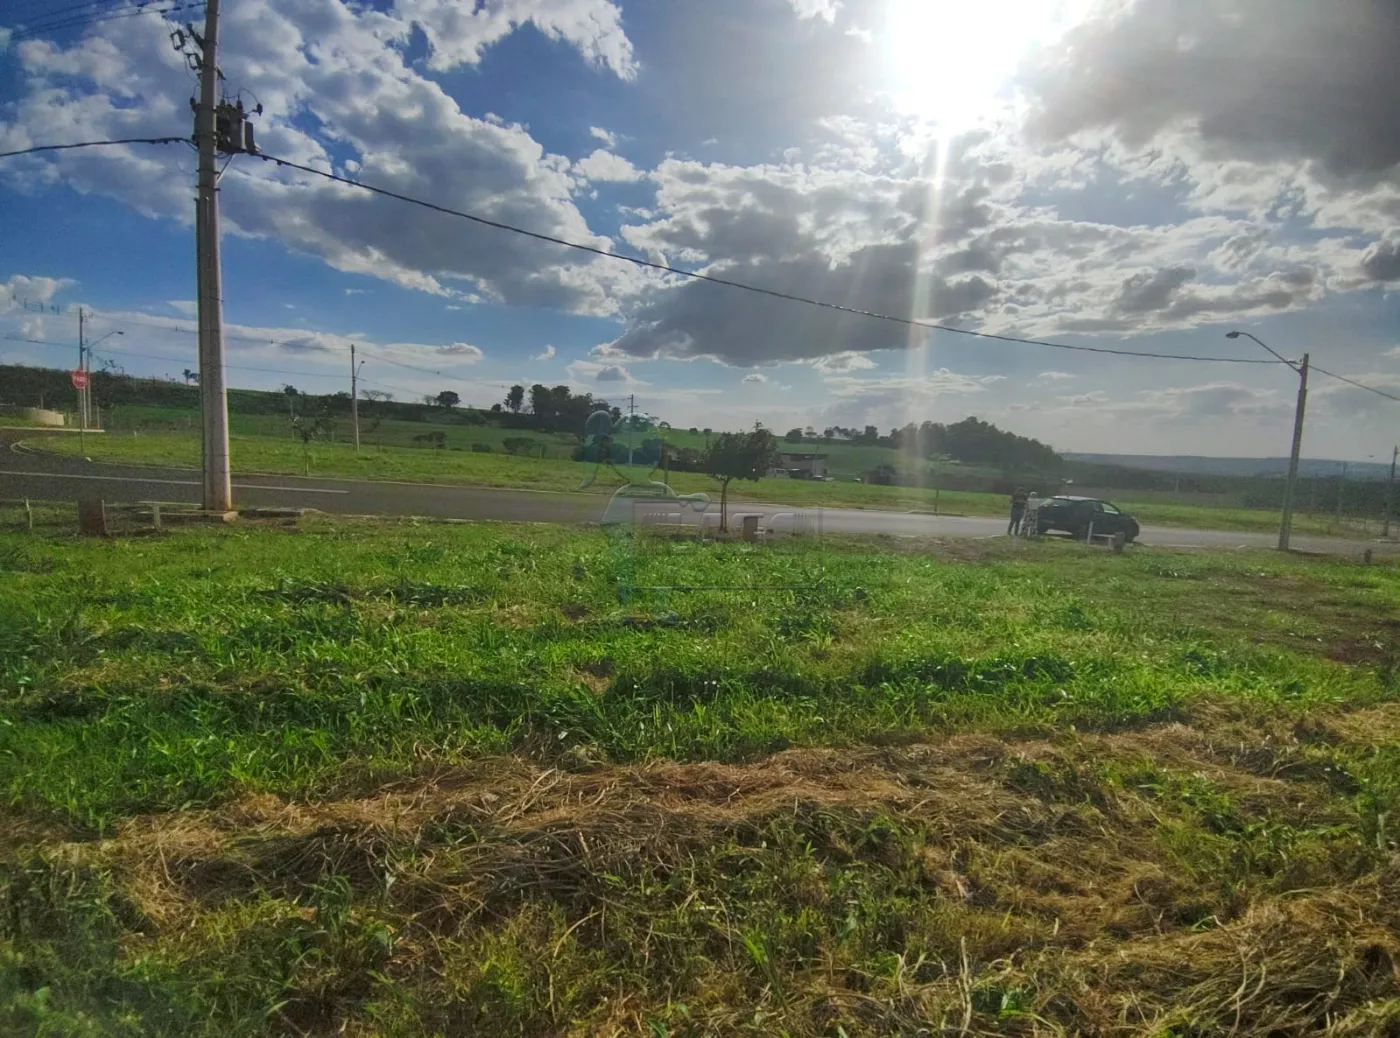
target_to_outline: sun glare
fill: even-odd
[[[1085,15],[1093,0],[890,0],[882,33],[880,60],[891,100],[899,111],[938,124],[946,133],[965,129],[992,113],[1009,99],[1007,88],[1022,59],[1036,47],[1052,41]]]

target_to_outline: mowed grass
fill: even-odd
[[[464,444],[477,441],[497,444],[493,453],[364,443],[358,453],[342,434],[337,442],[317,441],[307,450],[289,435],[243,433],[235,415],[231,453],[236,472],[310,475],[314,476],[472,485],[577,493],[594,466],[568,460],[566,448],[556,437],[522,432],[550,444],[551,457],[514,457],[498,450],[503,430],[444,426]],[[732,498],[806,507],[864,508],[946,515],[1005,516],[1009,499],[997,494],[908,487],[766,478],[756,481],[734,481],[729,488]],[[199,463],[199,439],[193,432],[165,431],[139,433],[119,432],[88,437],[84,445],[72,436],[32,437],[27,443],[37,449],[70,456],[83,454],[95,461],[196,467]],[[1278,514],[1274,511],[1134,501],[1127,494],[1115,504],[1137,517],[1142,525],[1268,533],[1278,530]],[[1379,524],[1296,514],[1293,532],[1302,535],[1363,538],[1379,536]],[[716,481],[702,474],[671,472],[670,484],[678,493],[707,492],[719,499]],[[606,472],[588,492],[607,495],[618,485]],[[243,416],[258,420],[249,427],[262,429],[274,416]],[[430,431],[439,427],[413,423],[396,423],[412,429]],[[694,439],[691,434],[677,431],[674,437]]]
[[[1394,819],[1400,802],[1396,621],[1400,576],[1393,568],[1255,554],[1101,553],[1070,545],[846,541],[770,548],[650,540],[625,552],[598,532],[527,526],[301,521],[95,541],[69,537],[67,515],[31,534],[0,534],[0,1032],[11,1034],[875,1035],[956,1032],[1026,1034],[1390,1033],[1400,1022],[1400,880]],[[696,587],[618,598],[618,583]]]
[[[495,450],[491,453],[363,443],[358,453],[342,434],[338,442],[316,441],[307,449],[291,436],[235,435],[231,435],[231,455],[236,471],[390,480],[576,492],[595,466],[561,457],[518,457]],[[1002,512],[1007,502],[998,495],[925,489],[768,478],[731,483],[730,494],[736,498],[805,506],[858,507],[903,510],[936,508],[941,513],[994,515]],[[198,435],[181,431],[90,435],[83,446],[65,437],[35,437],[26,442],[33,448],[71,456],[83,454],[95,461],[196,467],[199,463]],[[668,482],[680,493],[703,491],[718,494],[718,483],[704,474],[672,472]],[[587,493],[610,494],[619,483],[605,471]],[[460,437],[496,442],[502,431],[455,430]],[[551,441],[541,434],[519,433]],[[419,430],[438,427],[418,425]]]

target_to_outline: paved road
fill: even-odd
[[[598,495],[575,494],[394,482],[309,478],[275,475],[241,475],[234,479],[235,501],[242,507],[310,507],[333,513],[409,515],[485,520],[585,523],[600,520],[606,499]],[[91,496],[115,503],[146,501],[198,503],[200,499],[199,473],[186,469],[89,463],[75,458],[21,452],[0,443],[0,499],[71,500]],[[1005,520],[981,517],[952,517],[856,509],[821,509],[821,524],[827,532],[965,537],[994,537],[1005,533]],[[1152,545],[1233,548],[1273,546],[1273,534],[1144,527],[1140,541]],[[1314,537],[1294,537],[1294,547],[1306,551],[1358,554],[1368,548],[1399,551],[1400,545]],[[730,512],[815,514],[813,509],[797,510],[793,505],[732,502]]]

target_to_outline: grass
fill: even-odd
[[[289,437],[269,434],[287,431],[273,416],[234,416],[231,452],[236,471],[325,476],[576,492],[593,467],[561,457],[533,458],[469,451],[469,442],[496,442],[509,432],[494,428],[446,427],[460,449],[441,450],[378,444],[364,444],[358,453],[346,442],[315,442],[308,451]],[[990,493],[764,478],[756,482],[734,481],[729,492],[738,499],[812,507],[864,508],[957,515],[1000,516],[1006,513],[1007,499]],[[81,453],[96,461],[197,467],[199,460],[199,438],[191,432],[164,430],[137,434],[116,432],[88,439],[85,446],[70,437],[30,438],[31,447],[71,456]],[[1266,533],[1277,531],[1278,514],[1270,511],[1123,500],[1116,503],[1146,525]],[[1293,526],[1296,534],[1336,537],[1376,537],[1379,525],[1297,514]],[[670,483],[679,493],[716,492],[714,480],[696,473],[671,473]],[[543,434],[523,434],[552,443],[551,450],[565,455],[565,444]],[[615,483],[603,479],[589,491],[598,494],[612,493]],[[421,423],[396,423],[414,431],[429,428]]]
[[[1400,1024],[1400,880],[1395,821],[1400,795],[1396,569],[1261,554],[1100,553],[1065,544],[831,541],[820,569],[800,541],[774,548],[653,541],[622,554],[599,533],[540,527],[300,520],[95,541],[73,540],[56,513],[33,534],[0,534],[0,1031],[9,1034],[893,1034],[934,1033],[1383,1034]],[[799,586],[798,590],[668,592],[618,602],[621,576],[642,584]]]

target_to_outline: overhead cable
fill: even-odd
[[[88,14],[66,16],[31,26],[27,25],[11,34],[10,41],[21,41],[65,30],[83,30],[95,24],[150,14],[166,15],[203,6],[203,0],[171,4],[160,6],[157,0],[151,0],[147,3],[94,11]]]
[[[257,157],[276,164],[471,222],[556,245],[645,268],[797,303],[906,326],[990,340],[1064,350],[1154,359],[1243,364],[1279,364],[1276,360],[1172,354],[1060,343],[985,332],[853,307],[690,270],[628,254],[612,252],[599,247],[570,241],[434,203],[286,159],[260,152]]]
[[[1340,375],[1312,364],[1312,370],[1358,388],[1378,395],[1394,401],[1400,402],[1400,396],[1365,384],[1345,376]]]
[[[81,142],[68,144],[42,145],[6,152],[0,152],[0,159],[39,153],[107,146],[131,144],[166,144],[187,142],[187,137],[168,136],[166,137],[152,137],[117,139]]]

